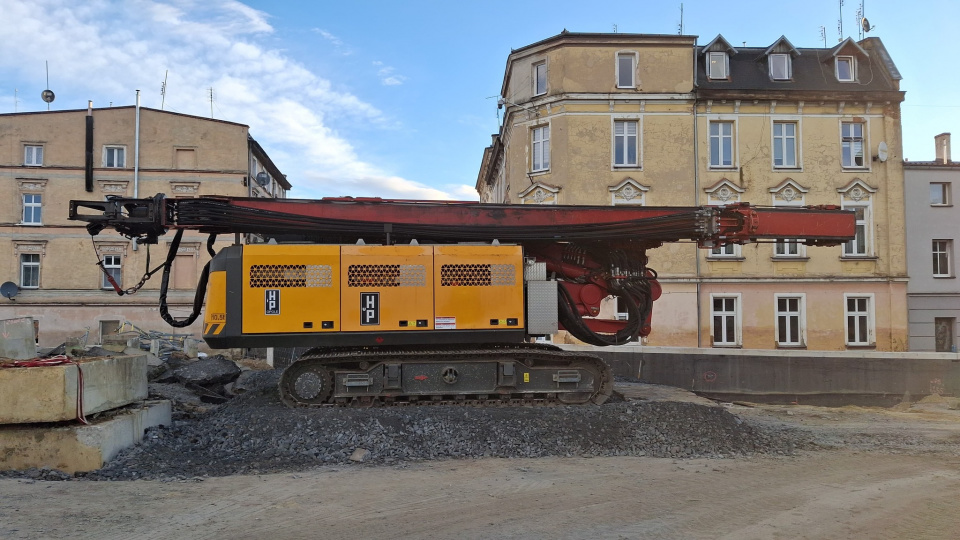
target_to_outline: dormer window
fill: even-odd
[[[772,80],[788,80],[792,78],[791,56],[788,54],[781,54],[770,54],[768,58],[769,68],[769,73]]]
[[[855,80],[855,61],[853,56],[836,56],[836,72],[837,80],[843,82],[851,82]]]
[[[722,52],[710,52],[708,55],[708,77],[711,79],[727,79],[729,70],[729,58],[727,54]]]

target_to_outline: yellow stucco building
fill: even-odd
[[[476,187],[483,202],[525,204],[636,204],[652,206],[720,205],[741,202],[770,206],[837,205],[857,212],[857,239],[841,247],[813,247],[790,241],[699,250],[691,244],[667,245],[652,252],[650,266],[658,270],[665,294],[654,306],[654,332],[644,341],[652,345],[709,347],[907,350],[907,331],[905,239],[900,113],[899,73],[879,39],[846,40],[831,48],[795,48],[784,36],[765,47],[734,47],[721,36],[700,47],[695,36],[563,33],[513,51],[508,57],[501,93],[504,123],[483,156]],[[606,313],[617,311],[612,301]]]
[[[141,107],[137,140],[137,108],[129,106],[80,110],[0,114],[0,254],[0,282],[15,282],[20,292],[13,298],[0,298],[0,319],[33,318],[40,346],[57,346],[66,338],[87,334],[89,343],[95,343],[127,321],[143,329],[200,336],[202,319],[183,329],[170,328],[158,317],[159,273],[136,295],[118,296],[97,265],[99,259],[124,290],[137,284],[147,267],[147,246],[138,246],[109,229],[91,239],[81,222],[68,220],[70,200],[104,200],[105,196],[149,197],[161,192],[172,198],[208,195],[283,197],[291,186],[252,136],[246,125]],[[187,231],[180,245],[171,271],[168,301],[172,316],[182,319],[191,312],[200,271],[209,258],[205,245],[207,237]],[[164,261],[171,238],[164,237],[150,249],[152,268]],[[232,237],[217,242],[217,249],[234,241]],[[86,166],[89,139],[90,163]]]

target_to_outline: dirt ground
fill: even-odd
[[[489,459],[423,462],[394,467],[327,467],[294,474],[225,477],[183,482],[42,482],[0,479],[0,538],[91,538],[102,539],[157,538],[552,538],[709,538],[752,539],[789,538],[960,539],[960,414],[954,401],[929,401],[893,409],[729,405],[730,410],[750,421],[795,427],[816,434],[824,449],[787,456],[684,460],[637,457],[599,458]],[[647,399],[677,399],[669,393]]]

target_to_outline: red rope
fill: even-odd
[[[77,414],[76,419],[82,423],[88,425],[83,409],[83,373],[80,364],[72,360],[65,355],[57,355],[49,358],[17,361],[6,363],[0,363],[0,367],[5,368],[19,368],[40,367],[64,365],[76,365],[78,376],[77,399]]]

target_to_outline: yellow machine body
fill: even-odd
[[[524,331],[523,255],[521,246],[485,245],[408,245],[376,246],[354,245],[257,244],[226,248],[211,263],[203,337],[213,346],[232,338],[231,346],[282,346],[434,343],[434,336],[450,334],[448,342],[454,343],[453,334],[481,331],[489,332]],[[371,336],[370,340],[346,338],[350,336]]]

